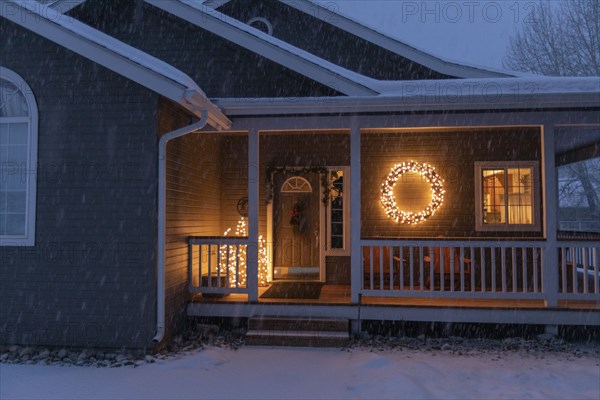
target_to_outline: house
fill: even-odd
[[[600,78],[541,78],[465,66],[439,59],[308,1],[182,1],[128,0],[104,1],[1,1],[2,103],[0,109],[2,182],[0,342],[13,343],[146,348],[168,340],[190,316],[245,318],[264,315],[346,318],[359,330],[361,321],[386,320],[600,326],[599,239],[598,231],[559,231],[557,167],[600,157]]]

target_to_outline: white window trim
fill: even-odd
[[[540,190],[541,188],[539,176],[539,161],[477,161],[475,164],[475,195],[476,231],[497,232],[528,231],[540,231],[541,227],[541,223]],[[483,169],[496,169],[516,168],[531,168],[533,173],[532,180],[533,202],[533,224],[483,224],[483,199],[482,180],[481,178]]]
[[[253,28],[257,29],[259,29],[255,27],[254,28],[253,23],[258,22],[262,22],[267,28],[267,34],[272,36],[273,34],[273,27],[270,21],[267,19],[263,17],[254,17],[247,21],[246,24],[253,27]]]
[[[343,198],[343,212],[344,234],[344,248],[331,248],[331,215],[330,211],[331,205],[331,200],[330,198],[325,208],[326,232],[326,244],[325,255],[330,256],[351,256],[350,241],[350,172],[350,167],[346,166],[338,167],[327,166],[328,174],[328,180],[332,171],[343,171],[344,181],[344,193],[348,193]]]
[[[37,170],[38,138],[38,110],[35,98],[31,89],[24,79],[15,72],[0,66],[0,77],[13,83],[20,89],[26,100],[29,110],[29,116],[14,118],[9,117],[5,118],[0,117],[0,122],[29,122],[29,128],[27,169],[26,173],[27,183],[27,189],[25,235],[0,235],[0,246],[35,246],[36,206]]]

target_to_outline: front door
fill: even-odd
[[[305,173],[300,175],[286,174],[280,174],[275,177],[274,182],[273,214],[274,248],[274,280],[320,280],[320,215],[321,211],[320,196],[320,179],[318,173]]]

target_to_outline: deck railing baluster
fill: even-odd
[[[507,291],[507,278],[506,257],[506,249],[502,247],[501,248],[501,269],[502,277],[501,275],[502,283],[502,293],[506,293]]]
[[[579,292],[578,288],[577,269],[577,262],[578,248],[576,253],[576,247],[571,247],[572,269],[572,279],[573,293],[577,293]]]
[[[400,265],[400,290],[404,292],[404,247],[400,245],[399,249]]]
[[[533,253],[533,279],[534,293],[538,293],[539,291],[539,285],[538,264],[538,251],[537,247],[533,247],[532,249]]]
[[[486,290],[486,285],[485,264],[485,247],[482,246],[480,249],[481,255],[481,292],[485,292]]]

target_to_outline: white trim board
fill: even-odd
[[[0,15],[4,18],[62,46],[104,67],[178,103],[199,117],[205,109],[209,115],[209,124],[217,129],[228,129],[232,122],[208,99],[204,93],[190,77],[168,64],[72,18],[66,18],[59,12],[34,0],[3,0]]]
[[[508,77],[513,76],[510,71],[493,71],[482,68],[464,65],[444,60],[386,35],[351,18],[322,6],[321,4],[308,0],[278,0],[282,3],[297,10],[330,24],[335,20],[335,27],[345,31],[387,50],[440,73],[461,78],[475,78]]]
[[[485,68],[465,65],[445,60],[428,53],[389,36],[350,17],[330,9],[317,2],[309,0],[278,0],[279,2],[336,27],[366,41],[440,73],[459,78],[479,78],[508,77],[516,75],[511,71],[492,70]],[[231,0],[207,0],[201,3],[204,7],[216,10],[229,2]]]
[[[175,16],[279,64],[328,87],[347,95],[362,96],[372,96],[380,94],[378,90],[373,88],[379,81],[343,68],[267,34],[242,22],[195,1],[185,0],[173,0],[169,1],[157,0],[143,0],[146,2]]]
[[[85,0],[57,0],[53,2],[48,4],[50,7],[64,14],[87,1]]]

